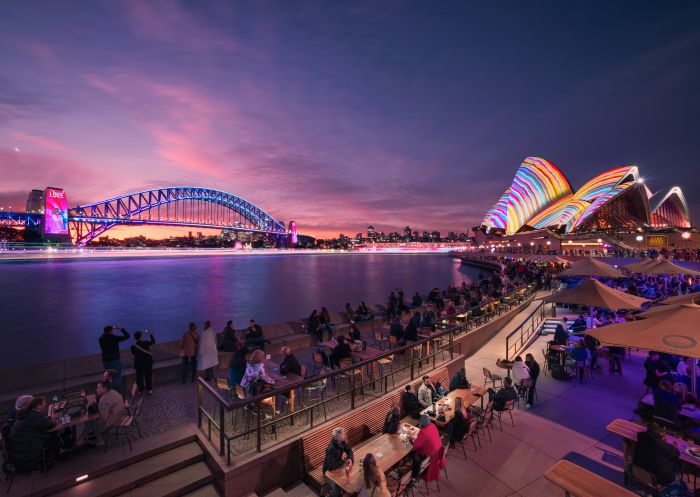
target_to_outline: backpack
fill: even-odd
[[[557,362],[558,363],[551,364],[550,369],[551,367],[551,375],[553,379],[560,380],[566,380],[570,379],[570,375],[565,371],[561,364]]]

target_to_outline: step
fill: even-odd
[[[204,456],[202,449],[196,442],[190,442],[128,465],[53,494],[50,497],[112,497],[124,493],[128,493],[129,489],[149,482],[178,469],[186,467],[203,460]]]
[[[287,497],[317,497],[317,493],[310,487],[303,482],[299,482],[289,489],[285,490]]]
[[[264,497],[286,497],[286,493],[283,489],[279,488],[277,488],[266,494],[265,495]]]
[[[207,485],[199,488],[183,495],[183,497],[221,497],[216,488],[212,483]]]
[[[119,497],[179,497],[198,489],[211,483],[213,479],[213,475],[205,462],[201,461],[170,473],[157,479],[132,489],[118,496]]]

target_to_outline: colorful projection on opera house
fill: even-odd
[[[56,188],[47,188],[45,191],[44,229],[44,234],[68,234],[68,211],[67,198],[64,190]]]
[[[553,164],[545,159],[534,157],[528,157],[523,162],[516,173],[512,183],[495,206],[487,213],[482,224],[489,229],[495,228],[504,230],[506,234],[512,234],[518,231],[531,218],[548,206],[562,198],[571,194],[571,187],[561,171]]]

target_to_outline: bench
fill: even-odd
[[[636,497],[636,494],[602,477],[566,460],[560,460],[552,466],[544,473],[544,477],[550,482],[564,490],[566,497]]]
[[[359,407],[331,422],[327,423],[301,439],[305,477],[305,481],[322,495],[326,484],[322,469],[326,449],[331,438],[333,430],[337,427],[345,428],[348,442],[354,450],[363,446],[381,436],[385,417],[388,412],[395,406],[401,407],[401,399],[403,388],[400,388],[365,406]],[[449,383],[449,376],[446,368],[442,368],[429,375],[433,381],[438,380]],[[416,425],[417,421],[410,417],[403,417],[402,422]],[[416,390],[422,381],[418,380],[412,385]]]

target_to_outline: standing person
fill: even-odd
[[[200,338],[197,332],[197,328],[195,323],[191,322],[188,327],[188,331],[184,332],[182,335],[180,350],[180,354],[182,358],[182,384],[184,384],[186,379],[188,363],[191,369],[191,382],[194,383],[196,379],[197,365],[197,358],[200,342]]]
[[[534,396],[536,384],[540,373],[540,367],[530,352],[526,356],[525,363],[529,370],[531,385],[528,390],[527,401],[527,409],[531,408],[534,401]]]
[[[197,360],[198,368],[204,371],[204,377],[206,381],[211,381],[214,377],[214,367],[217,367],[219,363],[216,341],[216,334],[213,329],[210,321],[205,321],[203,330],[200,339],[200,345],[197,356]]]
[[[321,328],[320,317],[317,309],[314,309],[310,315],[307,321],[307,329],[309,333],[317,338],[319,342],[323,342],[323,331]]]
[[[322,471],[331,490],[331,497],[340,497],[343,493],[341,488],[336,485],[331,479],[327,477],[326,472],[335,470],[345,465],[351,470],[354,459],[354,455],[352,449],[346,440],[346,431],[343,427],[338,427],[333,430],[332,438],[327,447],[322,468]]]
[[[130,337],[129,333],[122,327],[117,325],[108,325],[104,327],[103,332],[99,339],[99,343],[101,351],[101,357],[104,369],[114,369],[117,373],[118,380],[121,380],[123,369],[123,364],[120,356],[119,343],[128,340]],[[114,335],[114,329],[120,329],[121,336]]]
[[[236,347],[237,339],[236,331],[233,326],[233,322],[231,320],[227,321],[225,328],[222,331],[221,343],[217,349],[223,352],[234,352]]]
[[[330,314],[328,310],[325,306],[322,306],[320,315],[319,317],[321,326],[326,330],[328,334],[329,340],[332,340],[334,327],[333,328],[332,320]]]
[[[144,334],[140,331],[136,331],[134,335],[135,342],[131,347],[131,351],[134,357],[134,366],[136,374],[136,382],[139,393],[143,393],[145,389],[149,394],[153,394],[152,379],[152,374],[153,356],[150,348],[156,341],[153,334],[146,330],[145,332],[149,337],[148,341],[142,339]]]
[[[246,370],[246,354],[248,353],[248,349],[244,341],[239,336],[236,341],[235,348],[229,362],[229,383],[231,386],[240,384]]]

